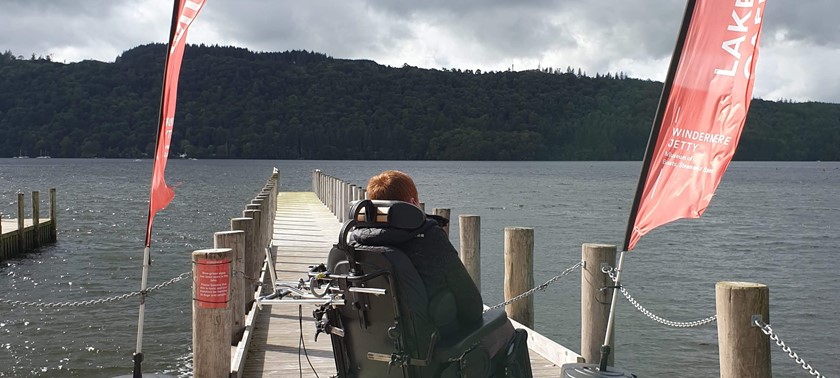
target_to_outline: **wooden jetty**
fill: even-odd
[[[0,219],[0,261],[14,257],[26,252],[30,252],[43,245],[55,242],[57,237],[56,224],[56,189],[49,189],[49,217],[40,218],[40,198],[38,191],[32,192],[32,203],[31,218],[27,218],[25,214],[24,193],[17,193],[17,217],[13,219]]]
[[[313,305],[271,304],[256,301],[268,287],[269,260],[274,265],[279,282],[294,282],[307,276],[310,266],[325,262],[329,250],[335,242],[349,202],[366,197],[363,189],[317,171],[313,172],[313,192],[279,192],[279,173],[275,170],[265,187],[246,206],[241,217],[231,219],[231,230],[214,233],[214,248],[193,251],[193,375],[197,377],[243,377],[332,376],[336,374],[330,339],[326,335],[314,341]],[[601,267],[615,265],[616,245],[582,244],[581,262],[565,271],[562,275],[581,267],[581,351],[579,355],[528,328],[533,321],[532,300],[523,300],[508,304],[505,308],[515,327],[527,329],[532,369],[534,377],[560,377],[562,365],[572,363],[581,366],[598,362],[600,346],[604,339],[611,295],[603,289],[613,283]],[[769,328],[769,305],[766,285],[738,282],[721,282],[716,286],[718,329],[721,360],[721,377],[764,377],[770,368],[769,340],[763,327]],[[532,275],[533,231],[526,227],[505,228],[505,301],[534,285]],[[479,221],[472,215],[461,215],[461,257],[475,281],[479,281]],[[433,209],[432,213],[449,216],[449,209]]]
[[[327,335],[322,335],[315,343],[312,306],[273,305],[264,307],[255,318],[252,335],[241,377],[285,377],[302,373],[306,376],[315,376],[312,369],[320,376],[331,376],[336,374],[330,340]],[[341,223],[325,204],[312,192],[280,192],[277,196],[273,243],[276,248],[276,268],[278,280],[294,282],[307,274],[310,266],[326,261],[327,254],[336,240]],[[528,330],[530,335],[529,342],[532,367],[535,377],[559,377],[561,363],[580,361],[580,356],[555,343],[532,330]],[[336,205],[339,215],[343,209],[340,205]],[[352,191],[348,194],[352,200]],[[519,327],[525,326],[515,323]]]

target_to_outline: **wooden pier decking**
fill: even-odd
[[[17,256],[23,253],[32,251],[39,247],[56,241],[55,206],[55,199],[56,193],[55,189],[50,189],[49,194],[50,208],[48,217],[40,217],[39,191],[32,192],[32,207],[31,214],[34,218],[24,218],[24,193],[18,193],[17,217],[13,219],[0,219],[0,261]]]
[[[304,376],[314,377],[313,367],[319,377],[328,377],[336,374],[329,335],[322,335],[314,342],[314,325],[312,315],[313,306],[275,305],[265,305],[254,320],[253,332],[242,372],[242,377],[281,377],[298,376],[302,370]],[[277,197],[273,239],[273,245],[277,247],[276,268],[279,281],[295,281],[306,276],[310,266],[326,261],[326,256],[338,236],[340,225],[338,220],[313,192],[280,192]],[[555,362],[564,357],[567,362],[575,362],[575,356],[563,347],[555,348],[551,346],[552,342],[529,329],[529,344],[532,369],[535,377],[555,377],[560,375],[560,366],[544,358],[540,353],[554,357]],[[305,345],[306,355],[303,351],[301,341]]]

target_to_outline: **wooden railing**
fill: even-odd
[[[265,185],[251,201],[244,206],[241,217],[231,218],[231,230],[216,232],[213,239],[213,248],[197,250],[192,253],[193,273],[193,376],[198,377],[239,377],[245,361],[245,353],[250,342],[258,308],[254,299],[261,295],[262,283],[267,282],[265,261],[266,253],[272,254],[272,262],[275,252],[271,245],[279,182],[279,174],[275,169]]]

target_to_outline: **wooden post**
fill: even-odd
[[[350,203],[357,200],[357,188],[355,184],[349,184],[348,195],[348,202],[346,206],[345,213],[345,220],[349,217]]]
[[[254,209],[260,210],[261,214],[260,223],[260,242],[262,247],[268,244],[268,240],[272,237],[269,229],[268,222],[270,218],[269,214],[270,212],[267,205],[267,200],[261,197],[257,197],[251,201],[251,205],[257,205],[255,206],[246,207],[249,209],[253,208]]]
[[[584,243],[582,247],[582,259],[584,266],[581,272],[581,355],[587,363],[600,363],[600,349],[604,342],[612,297],[612,290],[602,290],[602,288],[615,285],[608,274],[603,273],[601,269],[603,264],[614,268],[616,264],[616,245]],[[610,353],[608,360],[608,365],[613,367],[614,353]],[[614,345],[614,332],[610,345]]]
[[[50,238],[51,242],[55,242],[57,239],[57,212],[56,205],[57,207],[56,194],[56,189],[52,187],[49,191],[49,196],[50,208],[49,212],[50,224]]]
[[[223,248],[231,249],[230,301],[231,306],[231,345],[237,345],[245,330],[245,305],[246,301],[242,293],[246,288],[246,284],[244,272],[245,236],[244,231],[238,230],[236,231],[230,231],[216,232],[214,235],[214,248],[218,249]]]
[[[243,230],[245,233],[245,255],[244,260],[245,266],[244,270],[247,281],[248,291],[253,298],[253,292],[259,281],[259,273],[256,262],[259,246],[257,235],[258,222],[254,217],[260,214],[254,214],[257,210],[244,210],[242,218],[233,218],[231,222],[233,230]],[[240,220],[235,223],[234,220]]]
[[[770,339],[763,331],[753,324],[753,317],[758,315],[764,323],[769,324],[769,288],[765,285],[757,283],[739,282],[718,282],[715,287],[716,291],[716,302],[717,324],[719,344],[720,378],[772,377],[771,368]]]
[[[243,231],[243,238],[244,248],[241,256],[243,265],[241,272],[243,286],[240,294],[242,298],[243,307],[240,310],[247,312],[250,307],[251,302],[254,298],[254,293],[258,277],[255,272],[252,271],[253,267],[251,263],[251,256],[255,248],[254,231],[254,219],[247,217],[231,218],[231,230],[235,230]]]
[[[480,237],[480,217],[476,215],[459,215],[460,243],[460,258],[474,282],[477,288],[481,291]]]
[[[229,298],[230,262],[231,248],[195,250],[192,254],[193,270],[192,337],[194,377],[229,377],[231,369],[231,315]]]
[[[419,202],[418,206],[425,214],[425,203],[423,202]]]
[[[33,249],[40,247],[40,221],[39,212],[40,214],[39,203],[40,200],[39,195],[39,191],[32,191],[32,207],[33,229],[33,233],[32,237],[33,245]]]
[[[18,226],[17,235],[18,233],[18,246],[19,248],[18,253],[23,253],[26,249],[26,244],[24,236],[24,230],[25,226],[24,219],[25,215],[24,210],[24,193],[18,191],[17,196],[17,204],[18,216],[17,220]]]
[[[338,183],[336,178],[332,177],[331,176],[330,199],[331,205],[330,209],[334,215],[337,214],[337,187]]]
[[[316,169],[312,171],[312,190],[316,195],[319,199],[320,197],[318,182],[318,176],[320,172],[320,170]]]
[[[433,214],[436,215],[440,216],[448,220],[450,220],[451,210],[448,208],[434,208],[433,210]],[[450,229],[448,224],[444,227],[442,227],[447,235],[447,236],[450,235]]]
[[[534,228],[516,227],[505,227],[504,250],[505,271],[504,286],[504,297],[506,301],[534,287],[533,266]],[[533,296],[529,296],[509,304],[505,308],[507,313],[510,318],[530,328],[534,327]]]
[[[346,216],[345,216],[347,209],[347,185],[344,181],[340,181],[339,192],[339,210],[338,219],[341,223],[345,220]]]
[[[263,232],[263,222],[262,218],[263,212],[257,208],[258,205],[251,204],[246,206],[246,210],[243,211],[243,216],[253,218],[255,221],[254,227],[255,227],[254,233],[255,249],[253,256],[251,256],[252,260],[250,260],[255,267],[255,277],[259,276],[260,268],[264,253],[262,249],[266,246],[263,243],[264,239]]]

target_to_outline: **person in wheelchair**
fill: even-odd
[[[426,289],[428,297],[438,301],[447,301],[446,305],[454,306],[453,310],[456,316],[446,320],[444,324],[437,324],[442,343],[454,337],[471,332],[482,324],[483,301],[480,293],[460,259],[457,252],[442,227],[447,225],[449,220],[439,216],[426,214],[426,221],[421,227],[411,230],[406,230],[395,228],[355,228],[351,234],[351,241],[364,246],[393,246],[405,253],[419,274]],[[400,171],[388,170],[370,178],[367,187],[367,197],[372,200],[394,200],[407,202],[419,207],[418,193],[415,184],[410,176]]]
[[[329,280],[343,304],[324,303],[314,313],[317,331],[330,334],[338,377],[436,378],[475,377],[530,378],[531,374],[527,343],[527,333],[523,330],[515,330],[502,309],[484,312],[481,296],[441,226],[448,221],[443,218],[425,214],[419,209],[417,189],[411,177],[399,171],[386,171],[371,178],[366,189],[369,199],[354,202],[347,220],[342,226],[338,242],[329,253],[327,264],[312,268],[310,275],[315,282],[323,278]]]

